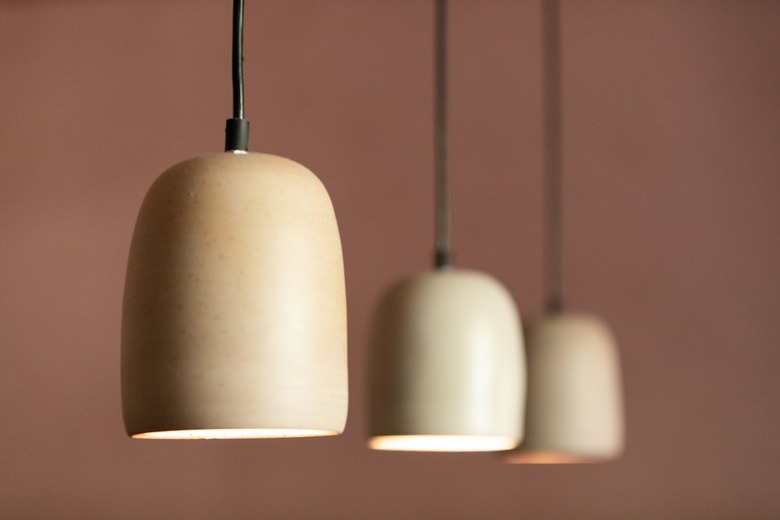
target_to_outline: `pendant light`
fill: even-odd
[[[295,437],[339,434],[343,431],[347,410],[346,312],[343,264],[339,234],[331,201],[321,182],[308,169],[286,158],[247,152],[249,123],[243,118],[243,0],[235,0],[233,12],[233,73],[234,115],[227,122],[225,152],[193,158],[173,166],[158,178],[146,195],[136,223],[128,263],[123,306],[121,362],[123,414],[128,435],[139,438],[172,439]]]
[[[511,449],[518,443],[521,431],[524,378],[521,331],[516,307],[510,294],[498,281],[484,273],[451,267],[446,96],[446,0],[436,0],[436,269],[401,281],[386,291],[378,306],[371,335],[369,430],[369,447],[382,450],[433,451],[494,451]]]
[[[546,204],[545,257],[547,294],[545,316],[526,327],[528,375],[525,433],[523,441],[517,449],[507,454],[506,461],[512,463],[566,463],[603,461],[619,456],[623,446],[623,409],[618,353],[613,337],[605,323],[594,316],[563,311],[562,284],[562,154],[559,8],[557,0],[548,0],[543,6],[543,17],[545,100],[545,194]]]

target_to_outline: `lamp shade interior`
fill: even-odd
[[[221,429],[200,429],[144,432],[132,435],[133,438],[142,439],[175,440],[224,439],[282,438],[294,438],[335,435],[341,432],[333,431],[296,428],[289,429],[257,428],[223,428]]]
[[[522,353],[522,338],[516,306],[510,294],[493,277],[474,271],[446,268],[408,278],[393,286],[380,301],[372,330],[370,372],[369,445],[373,449],[427,451],[487,451],[508,450],[515,446],[521,435],[525,369]]]
[[[613,459],[622,452],[624,439],[623,403],[618,352],[612,335],[604,322],[594,317],[571,313],[550,314],[526,328],[527,337],[528,383],[525,436],[518,448],[507,454],[506,461],[513,463],[567,463],[594,462]]]
[[[306,168],[290,160],[266,154],[224,153],[189,159],[161,174],[146,196],[136,224],[129,257],[123,308],[121,372],[124,421],[129,435],[141,438],[231,438],[327,435],[343,432],[347,411],[346,303],[341,245],[333,207],[322,183]]]
[[[369,441],[369,447],[378,450],[409,451],[452,452],[464,451],[471,452],[512,450],[517,444],[517,438],[509,436],[468,435],[397,435],[393,436],[374,436]]]

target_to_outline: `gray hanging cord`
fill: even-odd
[[[436,0],[435,7],[435,187],[436,195],[435,214],[436,218],[435,253],[435,267],[444,268],[451,265],[451,222],[449,168],[449,149],[447,107],[447,33],[447,0]]]
[[[558,0],[547,0],[542,8],[544,125],[545,220],[544,262],[546,290],[545,310],[550,313],[557,313],[563,309],[562,258],[563,237],[562,198],[562,113],[560,9]]]

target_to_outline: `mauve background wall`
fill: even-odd
[[[160,172],[183,158],[221,149],[224,119],[230,114],[229,1],[70,1],[0,0],[0,517],[8,519],[427,518],[767,519],[780,517],[780,297],[780,2],[563,2],[565,147],[566,289],[571,308],[595,311],[611,322],[622,348],[628,419],[628,450],[620,461],[606,465],[541,467],[501,465],[494,456],[375,453],[364,447],[366,336],[373,306],[382,290],[398,276],[428,268],[432,237],[432,9],[430,1],[248,1],[246,60],[248,117],[253,121],[252,149],[290,157],[312,168],[328,186],[339,217],[346,262],[350,319],[351,405],[347,432],[339,438],[271,441],[181,442],[131,441],[123,433],[119,399],[119,331],[123,275],[133,224],[145,191]],[[452,127],[455,243],[459,265],[487,270],[508,285],[526,316],[539,314],[541,297],[541,134],[540,5],[536,1],[452,1]]]

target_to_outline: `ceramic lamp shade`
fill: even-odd
[[[330,435],[343,432],[347,413],[346,307],[343,262],[339,235],[332,204],[323,185],[307,168],[287,159],[266,154],[224,153],[189,159],[169,169],[158,178],[145,197],[134,231],[128,265],[123,306],[121,364],[123,413],[127,433],[136,438],[232,438]]]
[[[622,452],[624,441],[624,427],[622,390],[618,352],[612,335],[604,322],[591,316],[567,313],[549,315],[526,327],[528,375],[528,386],[524,440],[517,449],[509,453],[506,460],[512,463],[558,463],[597,462],[615,458]]]
[[[369,446],[376,449],[420,451],[493,451],[510,449],[518,443],[522,429],[525,376],[522,351],[523,341],[516,307],[510,293],[494,279],[479,272],[446,268],[405,279],[391,288],[380,301],[372,330],[370,372]]]

